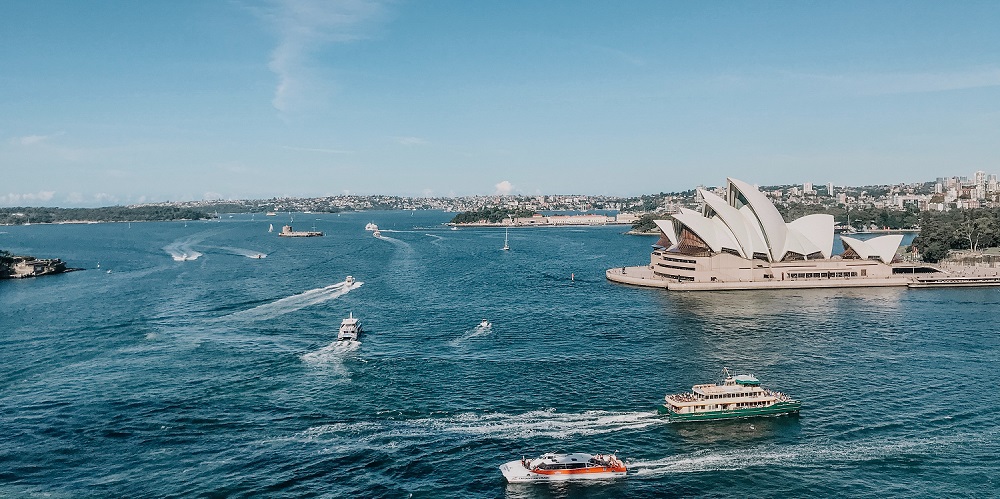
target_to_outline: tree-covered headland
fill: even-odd
[[[11,267],[14,261],[13,255],[9,252],[4,250],[0,250],[0,278],[1,278],[10,274]]]
[[[487,208],[460,213],[453,217],[450,223],[459,224],[482,223],[499,223],[506,219],[528,217],[532,216],[537,212],[527,209],[514,209],[498,207]]]
[[[981,208],[922,213],[920,221],[920,233],[913,241],[913,246],[917,248],[926,262],[937,262],[945,258],[950,250],[960,250],[979,251],[983,249],[1000,245],[1000,208]]]
[[[0,225],[20,225],[28,223],[51,223],[89,221],[102,222],[151,221],[196,220],[213,218],[210,214],[204,210],[171,206],[156,206],[151,205],[134,207],[118,206],[95,208],[70,208],[26,207],[0,208]]]

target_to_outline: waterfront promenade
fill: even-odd
[[[1000,286],[1000,269],[991,267],[949,264],[935,265],[918,265],[902,264],[893,267],[903,271],[884,278],[814,279],[799,279],[756,281],[685,282],[656,275],[650,266],[618,267],[606,270],[606,278],[610,281],[638,286],[660,288],[675,291],[715,291],[740,290],[797,289],[855,288],[860,287],[908,287],[915,288],[938,287],[957,287]],[[938,269],[938,272],[916,272],[909,274],[904,271],[908,269]]]

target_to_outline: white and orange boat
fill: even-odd
[[[523,458],[519,461],[512,461],[500,466],[500,470],[508,482],[562,481],[570,480],[605,479],[621,478],[627,474],[627,466],[614,454],[600,455],[592,455],[584,453],[561,454],[547,453],[535,459],[527,459]]]

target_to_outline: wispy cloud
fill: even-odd
[[[282,148],[295,151],[314,152],[332,154],[352,154],[353,151],[335,149],[319,148],[311,148],[288,146],[282,146]]]
[[[52,200],[55,195],[55,191],[40,191],[35,193],[9,193],[5,195],[0,195],[0,205],[17,206],[25,204],[29,205],[39,203],[43,203]]]
[[[789,77],[826,84],[864,94],[895,94],[935,92],[961,90],[1000,86],[1000,67],[981,67],[976,68],[927,72],[848,73],[844,74],[808,73],[789,71],[783,73]]]
[[[411,146],[426,145],[427,141],[418,137],[414,137],[396,137],[396,142],[401,145],[407,146]]]
[[[94,201],[98,203],[103,204],[109,205],[118,203],[118,197],[114,195],[106,193],[98,193],[93,196]]]
[[[10,143],[26,146],[31,146],[39,144],[64,134],[64,132],[57,132],[57,133],[46,135],[30,135],[12,138]]]
[[[271,104],[281,112],[293,110],[301,100],[310,100],[304,93],[314,86],[311,81],[312,55],[328,44],[345,43],[368,38],[374,26],[386,16],[383,2],[376,0],[341,0],[333,1],[311,0],[274,0],[273,7],[260,13],[277,33],[279,38],[278,44],[271,54],[269,67],[279,78]]]

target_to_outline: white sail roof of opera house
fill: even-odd
[[[841,236],[842,242],[846,250],[851,248],[861,259],[871,259],[872,256],[876,257],[884,263],[891,263],[904,236],[899,234],[894,235],[886,235],[880,236],[866,240],[862,240],[845,236]]]
[[[746,217],[745,213],[730,205],[723,198],[703,189],[698,189],[707,206],[705,210],[707,216],[711,216],[710,209],[717,216],[733,235],[739,245],[737,249],[744,258],[752,258],[754,252],[766,253],[768,250],[759,225]]]
[[[768,261],[780,261],[791,255],[797,259],[808,258],[831,258],[834,236],[834,216],[826,214],[808,215],[786,224],[774,204],[755,187],[740,180],[727,178],[727,200],[704,189],[698,189],[705,203],[702,212],[686,209],[673,216],[676,224],[657,224],[674,246],[678,246],[678,234],[685,229],[696,235],[714,252],[718,253],[726,249],[748,259],[765,257]],[[882,246],[880,242],[879,250],[872,253],[881,255]]]
[[[753,186],[737,179],[727,178],[729,203],[733,206],[740,209],[748,218],[752,217],[761,228],[763,236],[768,247],[772,261],[779,261],[784,257],[787,232],[787,226],[777,209],[763,193]]]
[[[719,217],[713,217],[709,218],[697,213],[681,213],[673,215],[674,219],[700,237],[705,244],[715,253],[722,252],[724,248],[739,252],[740,245],[734,235]]]
[[[666,236],[672,245],[678,245],[678,240],[674,226],[673,222],[670,220],[654,220],[654,222],[657,226]]]

